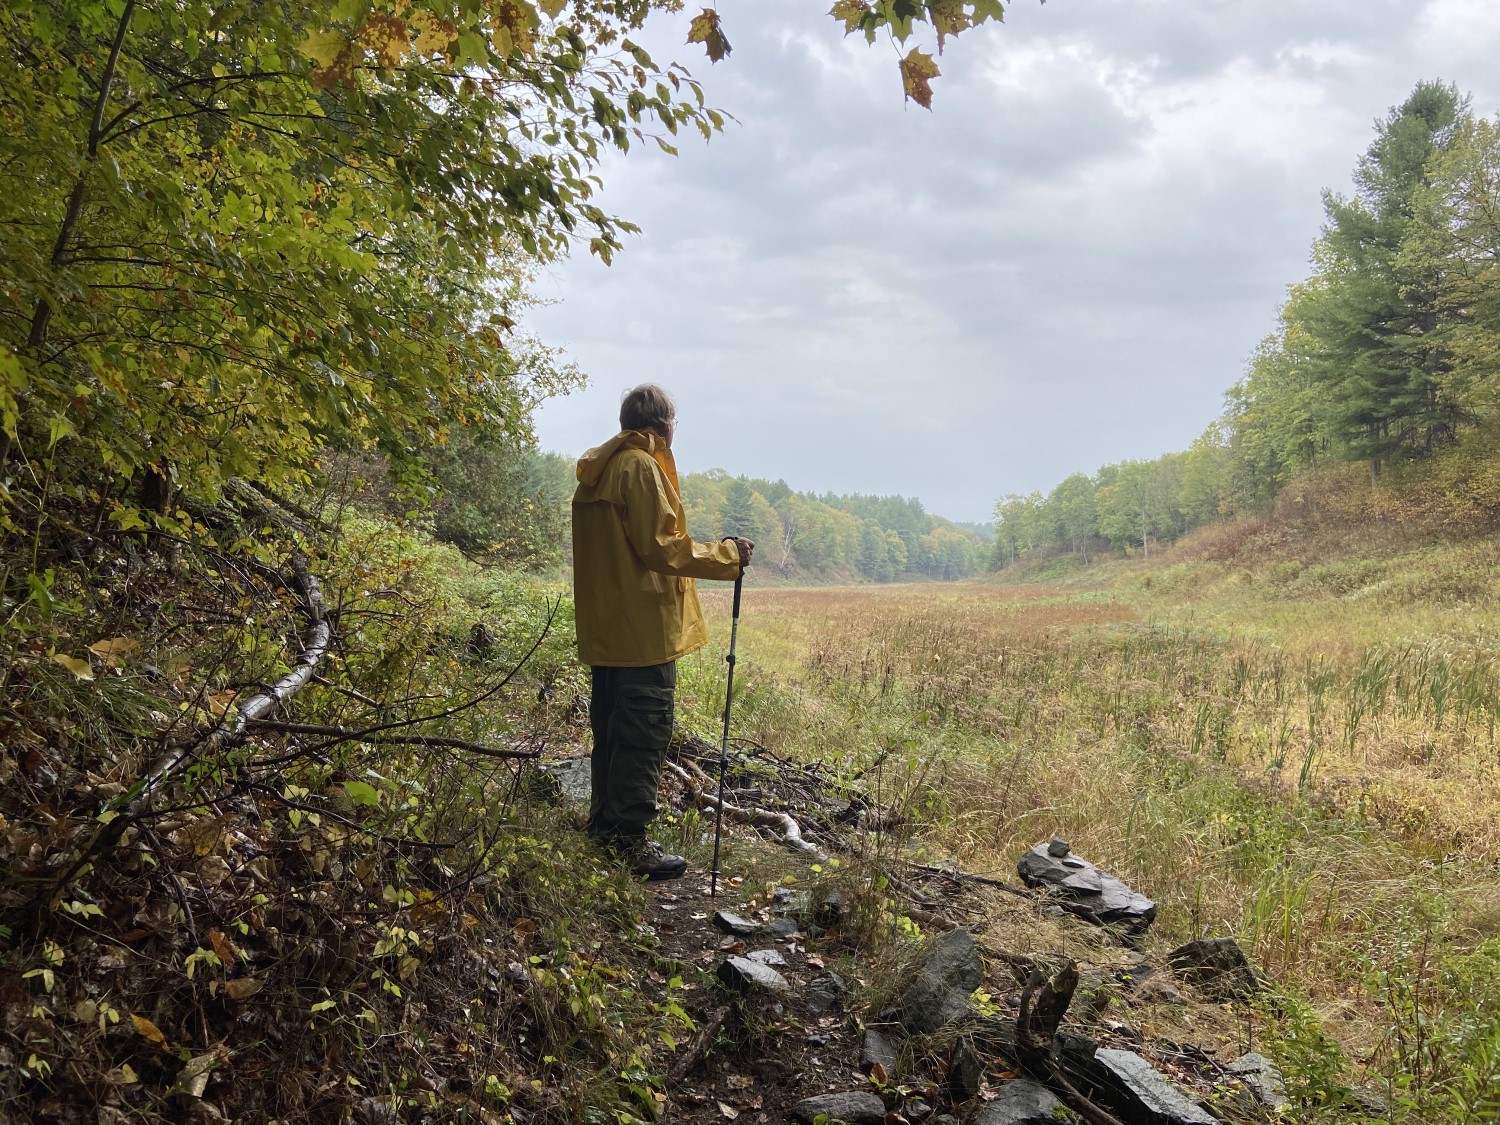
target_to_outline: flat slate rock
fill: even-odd
[[[788,938],[799,932],[800,927],[796,921],[788,917],[779,917],[757,928],[755,932],[761,935],[782,939]]]
[[[1140,1125],[1219,1125],[1218,1120],[1142,1057],[1132,1052],[1101,1047],[1095,1053],[1094,1059],[1107,1071],[1118,1091],[1124,1094],[1138,1112],[1125,1115],[1127,1120]]]
[[[785,957],[778,951],[774,949],[763,949],[750,952],[747,956],[751,960],[763,965],[769,966],[773,968],[782,968],[787,967],[788,963]]]
[[[744,957],[731,956],[722,963],[717,972],[718,979],[728,987],[741,991],[747,991],[757,989],[779,994],[791,993],[791,986],[785,977],[775,969]]]
[[[1129,933],[1138,935],[1148,928],[1156,915],[1156,904],[1118,879],[1083,859],[1072,854],[1066,841],[1055,839],[1035,846],[1022,855],[1017,864],[1017,872],[1028,887],[1042,888],[1085,909],[1088,919],[1099,925],[1120,925]]]
[[[881,1018],[883,1022],[898,1021],[908,1033],[927,1034],[956,1022],[969,1013],[969,998],[983,981],[983,968],[978,949],[969,933],[960,927],[927,942],[919,955],[914,980]]]
[[[848,990],[847,982],[834,973],[827,973],[816,978],[809,983],[807,991],[807,1006],[810,1013],[820,1015],[831,1010]]]
[[[972,1119],[970,1125],[1076,1125],[1079,1117],[1046,1087],[1028,1079],[1019,1079],[1004,1085],[994,1099],[983,1107]]]
[[[867,1028],[864,1033],[860,1057],[860,1070],[868,1076],[876,1064],[880,1065],[889,1080],[897,1077],[898,1052],[894,1043],[877,1029]]]
[[[1250,999],[1260,991],[1261,983],[1258,975],[1246,956],[1232,937],[1192,940],[1172,950],[1167,956],[1168,962],[1180,978],[1196,986],[1212,998],[1221,1001]]]
[[[744,937],[753,935],[761,928],[758,923],[730,911],[720,910],[715,913],[713,920],[715,927],[730,935]]]
[[[967,1038],[960,1038],[955,1044],[949,1056],[946,1079],[949,1095],[954,1103],[965,1102],[977,1097],[983,1082],[985,1062]]]
[[[1260,1104],[1272,1109],[1278,1109],[1289,1105],[1281,1072],[1274,1062],[1262,1055],[1252,1052],[1241,1056],[1225,1066],[1226,1072],[1238,1078],[1253,1095]]]
[[[841,1093],[831,1093],[808,1098],[796,1103],[791,1110],[793,1118],[804,1125],[810,1125],[819,1115],[824,1116],[830,1121],[840,1121],[855,1125],[882,1125],[886,1115],[886,1108],[880,1097],[870,1091],[853,1091]]]

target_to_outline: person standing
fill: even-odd
[[[672,445],[676,427],[674,402],[661,387],[645,383],[624,394],[619,417],[621,433],[579,459],[572,517],[576,628],[579,659],[591,667],[591,803],[585,830],[607,849],[623,858],[635,875],[651,880],[672,879],[683,875],[687,862],[646,837],[646,828],[656,814],[659,778],[673,728],[677,659],[707,644],[707,632],[696,590],[695,579],[733,581],[750,562],[754,543],[741,537],[714,544],[695,542],[687,533]]]

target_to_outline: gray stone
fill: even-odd
[[[1070,1125],[1079,1121],[1078,1116],[1042,1084],[1026,1079],[1018,1079],[1003,1086],[995,1099],[983,1107],[969,1125]]]
[[[946,1077],[949,1095],[954,1103],[966,1102],[978,1096],[983,1080],[985,1063],[967,1038],[961,1038],[954,1045],[949,1057]]]
[[[942,1114],[932,1119],[931,1125],[959,1125],[958,1119],[948,1114]]]
[[[793,1106],[791,1112],[794,1119],[804,1125],[810,1125],[819,1115],[824,1116],[830,1121],[840,1121],[855,1125],[882,1125],[887,1110],[880,1097],[870,1091],[853,1091],[826,1094],[804,1099]]]
[[[926,942],[918,961],[914,979],[880,1019],[898,1022],[910,1033],[923,1034],[934,1032],[963,1018],[969,1011],[969,997],[983,981],[983,968],[979,953],[970,934],[959,927]]]
[[[831,889],[816,902],[813,912],[813,921],[824,927],[836,926],[848,911],[847,901],[841,892]]]
[[[574,758],[542,765],[542,771],[556,783],[558,796],[564,803],[585,806],[589,805],[592,793],[591,762],[589,758]]]
[[[810,1013],[820,1015],[832,1009],[839,999],[848,989],[847,983],[835,973],[828,973],[814,979],[808,984],[807,999],[807,1006]]]
[[[1042,888],[1085,908],[1087,918],[1099,925],[1118,925],[1128,933],[1137,935],[1145,931],[1155,917],[1156,903],[1133,890],[1123,882],[1070,852],[1065,841],[1054,840],[1033,847],[1022,855],[1017,865],[1017,872],[1028,887]]]
[[[1344,1107],[1363,1117],[1373,1118],[1390,1116],[1390,1105],[1379,1093],[1365,1087],[1355,1087],[1344,1092]]]
[[[778,951],[774,949],[763,949],[750,952],[747,958],[760,964],[780,969],[787,966],[786,958]]]
[[[1146,962],[1142,962],[1134,967],[1118,972],[1115,977],[1124,990],[1125,998],[1131,1004],[1160,1002],[1183,1006],[1186,1001],[1174,984],[1167,973]]]
[[[718,979],[726,986],[739,991],[761,990],[779,994],[790,994],[791,986],[784,976],[772,968],[744,957],[732,956],[722,963],[717,972]]]
[[[898,1053],[895,1044],[877,1029],[867,1027],[863,1038],[860,1057],[860,1070],[868,1076],[876,1064],[880,1065],[889,1080],[897,1077]]]
[[[1109,1075],[1115,1088],[1136,1111],[1128,1116],[1129,1120],[1146,1125],[1218,1125],[1217,1119],[1210,1115],[1178,1086],[1135,1053],[1111,1048],[1100,1048],[1095,1053],[1095,1059]]]
[[[756,932],[762,935],[780,939],[787,938],[798,932],[799,927],[796,921],[787,917],[774,919],[760,927]]]
[[[906,1101],[902,1106],[902,1114],[909,1122],[923,1122],[933,1114],[933,1108],[924,1101],[918,1098],[914,1098]]]
[[[745,937],[755,934],[760,928],[758,923],[730,911],[720,910],[715,913],[713,920],[715,927],[730,935]]]
[[[1172,950],[1168,955],[1168,962],[1180,978],[1197,987],[1215,1000],[1226,1001],[1249,999],[1260,991],[1261,985],[1258,975],[1243,952],[1232,937],[1191,941]]]
[[[1252,1052],[1235,1059],[1226,1066],[1226,1071],[1240,1080],[1260,1104],[1272,1109],[1279,1109],[1289,1105],[1281,1072],[1271,1060],[1262,1055]]]

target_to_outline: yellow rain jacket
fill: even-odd
[[[654,432],[627,430],[580,458],[576,471],[578,486],[571,504],[577,639],[580,660],[591,666],[640,667],[670,662],[705,645],[707,636],[694,578],[734,581],[739,573],[739,554],[734,542],[697,543],[687,535],[675,462],[664,440]]]

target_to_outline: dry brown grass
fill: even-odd
[[[1274,978],[1312,998],[1328,1016],[1327,1025],[1354,1057],[1390,1061],[1391,982],[1425,974],[1494,933],[1500,902],[1492,875],[1500,853],[1500,781],[1493,719],[1500,714],[1500,672],[1486,652],[1397,633],[1412,617],[1392,617],[1387,636],[1370,620],[1362,637],[1340,635],[1336,615],[1290,606],[1281,633],[1193,627],[1191,618],[1214,604],[1171,604],[1149,587],[1122,593],[973,582],[951,586],[755,591],[747,602],[740,643],[748,693],[745,721],[776,748],[846,762],[852,771],[881,750],[925,779],[908,797],[919,807],[924,846],[970,870],[1009,877],[1020,851],[1054,834],[1157,900],[1161,909],[1148,952],[1202,934],[1234,933]],[[1023,952],[1028,942],[1054,943],[1059,935],[1033,917],[999,922],[995,940]],[[1431,990],[1424,1019],[1459,1012],[1465,999]],[[1413,933],[1424,933],[1434,953],[1412,967]]]

